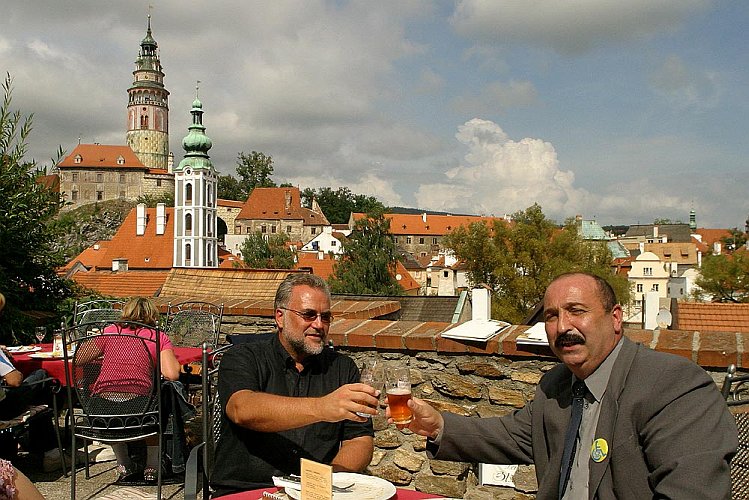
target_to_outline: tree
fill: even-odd
[[[585,271],[601,275],[611,283],[622,303],[629,302],[629,288],[626,278],[613,275],[611,268],[611,254],[604,242],[589,242],[583,241],[573,219],[568,220],[563,228],[559,228],[554,222],[546,218],[537,203],[525,210],[512,214],[512,222],[497,221],[490,227],[483,223],[473,223],[468,228],[458,227],[444,238],[444,245],[455,253],[456,257],[466,262],[469,280],[473,286],[484,282],[494,291],[493,316],[512,323],[520,323],[543,298],[545,289],[554,277],[564,272]]]
[[[295,265],[295,254],[288,248],[289,237],[284,233],[280,233],[269,235],[264,235],[259,231],[255,231],[247,236],[240,248],[243,260],[250,268],[273,269],[293,269]]]
[[[240,152],[237,159],[237,165],[236,170],[239,177],[239,183],[245,198],[246,199],[255,187],[275,187],[276,185],[271,178],[273,171],[273,162],[272,157],[261,152],[252,151],[249,155],[243,152]]]
[[[749,302],[749,254],[745,251],[739,250],[730,255],[708,255],[703,258],[700,275],[695,281],[696,285],[718,302]]]
[[[227,175],[219,175],[217,185],[217,196],[221,199],[241,201],[245,201],[247,199],[247,195],[243,191],[239,181],[228,173]]]
[[[328,281],[333,292],[338,293],[383,295],[403,295],[403,289],[394,278],[396,265],[398,258],[397,250],[389,229],[391,223],[381,213],[357,220],[351,234],[344,245],[343,256],[335,263],[333,275]]]
[[[38,176],[44,173],[35,163],[24,161],[28,138],[32,128],[32,116],[23,118],[18,111],[11,111],[12,97],[12,78],[7,75],[2,86],[4,95],[0,111],[0,249],[0,289],[6,297],[7,303],[0,326],[0,341],[11,342],[15,335],[21,342],[30,340],[31,322],[28,316],[22,313],[26,310],[42,310],[53,311],[70,292],[68,284],[55,273],[55,268],[63,264],[61,253],[54,251],[52,245],[56,237],[50,224],[61,207],[62,202],[58,193],[37,182]]]
[[[745,245],[747,241],[747,234],[737,228],[729,229],[730,236],[725,237],[721,238],[721,242],[723,243],[723,247],[728,251],[733,251]]]
[[[313,197],[317,202],[328,220],[332,224],[342,224],[347,223],[352,212],[375,213],[379,213],[384,212],[386,207],[378,200],[373,196],[368,196],[361,194],[355,194],[347,187],[340,187],[335,190],[329,187],[322,187],[315,189],[305,188],[300,195],[305,206],[311,206]]]

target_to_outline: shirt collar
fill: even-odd
[[[591,375],[587,377],[584,381],[589,392],[599,402],[601,401],[606,389],[615,362],[621,349],[622,344],[621,339],[612,351]],[[573,384],[578,378],[573,376]]]
[[[272,342],[277,353],[282,360],[285,366],[293,368],[296,370],[296,362],[283,345],[280,340],[280,333],[279,333],[273,337]],[[313,356],[307,356],[302,363],[305,371],[319,361],[320,355],[315,355]]]

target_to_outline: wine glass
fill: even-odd
[[[365,364],[362,369],[360,381],[370,386],[381,392],[384,384],[384,373],[382,365],[376,360]],[[372,418],[371,414],[360,412],[356,412],[356,415],[367,418]]]
[[[46,327],[42,326],[40,326],[35,328],[35,337],[40,345],[43,341],[46,335]]]

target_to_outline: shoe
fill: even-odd
[[[150,466],[146,466],[143,471],[143,477],[145,482],[150,483],[157,483],[157,478],[158,472],[156,467]]]
[[[129,470],[123,465],[119,465],[115,468],[118,475],[117,483],[123,483],[132,482],[138,473],[133,470]]]

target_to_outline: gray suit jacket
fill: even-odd
[[[730,499],[730,478],[729,463],[738,446],[737,428],[713,380],[699,366],[684,358],[657,352],[632,342],[625,337],[604,396],[595,438],[605,438],[609,448],[608,457],[599,463],[590,461],[589,499],[624,499],[641,500],[647,498],[702,499]],[[537,499],[556,499],[565,432],[571,415],[571,372],[561,364],[545,374],[538,385],[534,400],[512,414],[504,417],[479,419],[444,413],[445,425],[439,447],[429,446],[430,455],[437,459],[504,464],[535,464],[539,488]]]

